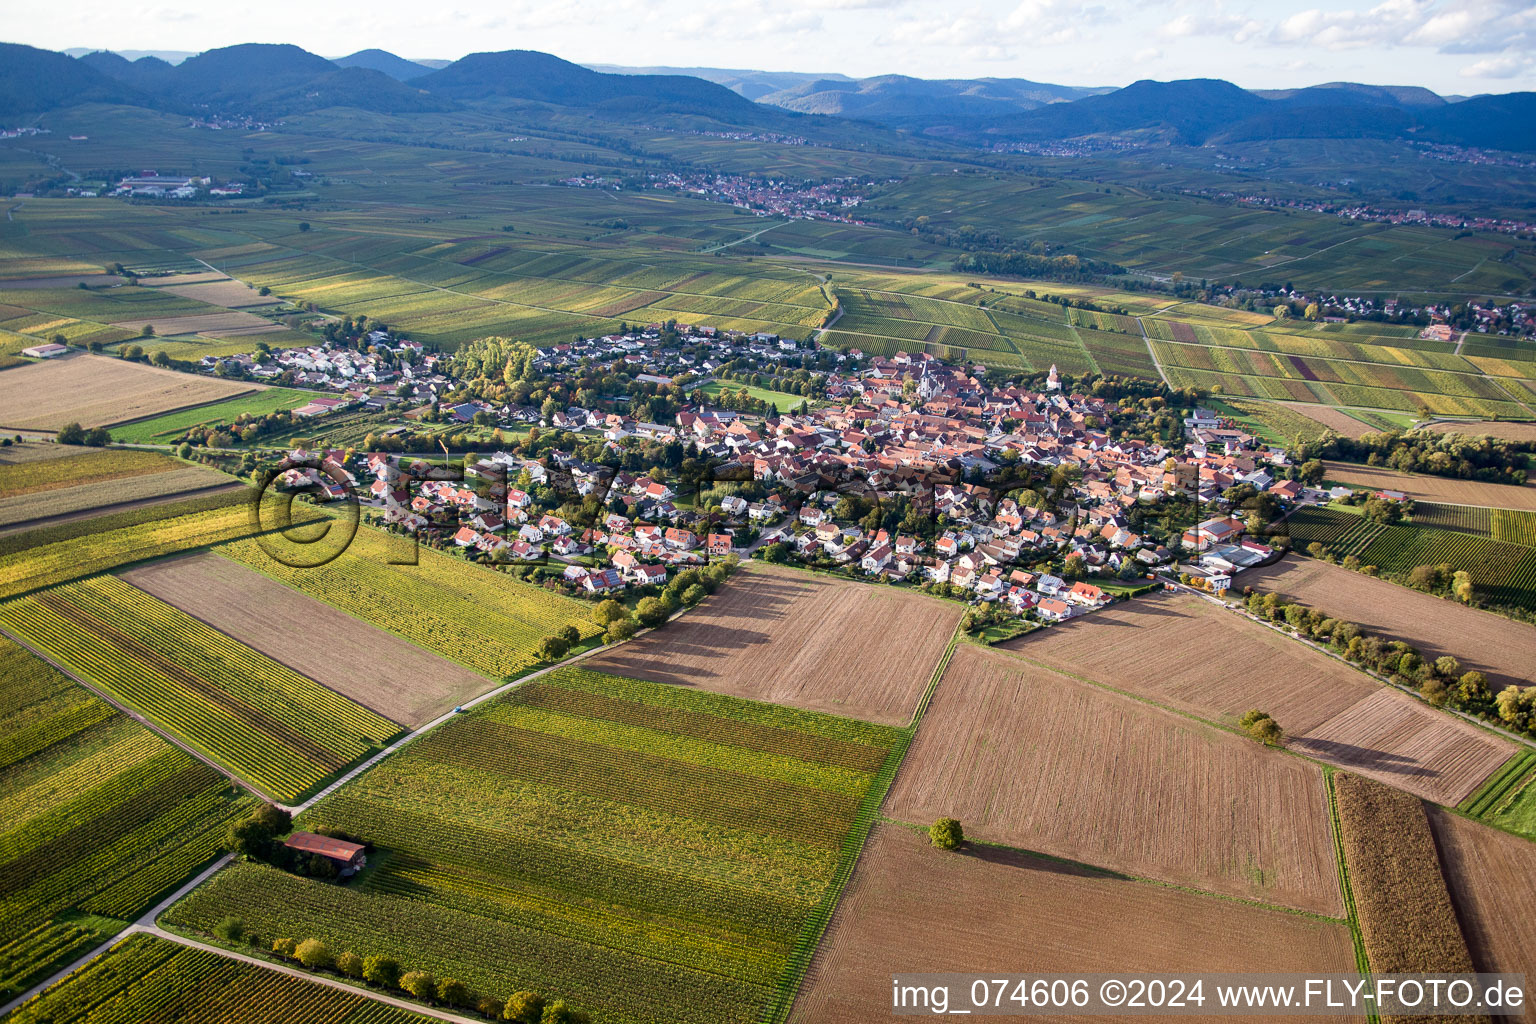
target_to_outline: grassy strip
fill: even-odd
[[[1369,959],[1361,930],[1342,841],[1334,781],[1335,769],[1331,766],[1323,766],[1337,869],[1346,912],[1346,919],[1350,927],[1358,972],[1363,977],[1370,977],[1371,971]],[[1373,1004],[1367,1007],[1367,1013],[1370,1024],[1375,1024],[1380,1018]]]
[[[24,531],[0,537],[0,557],[77,538],[88,534],[108,532],[164,518],[173,518],[250,502],[253,492],[247,488],[126,510]]]
[[[1525,750],[1516,754],[1457,806],[1458,810],[1475,817],[1481,817],[1499,808],[1504,799],[1536,764],[1536,751]]]

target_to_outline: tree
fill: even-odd
[[[293,955],[309,970],[320,970],[332,967],[335,963],[334,957],[324,942],[316,938],[309,938],[298,944]]]
[[[400,980],[401,971],[398,962],[389,956],[373,955],[364,959],[363,973],[364,980],[371,985],[383,988],[395,988]]]
[[[187,442],[183,442],[176,450],[176,454],[179,458],[186,459],[190,459],[192,452],[192,445]]]
[[[622,642],[628,640],[634,636],[638,629],[638,624],[632,619],[626,617],[610,623],[605,633],[605,641],[610,644]]]
[[[79,445],[85,444],[85,430],[79,422],[72,422],[67,424],[58,431],[55,439],[57,443]]]
[[[151,324],[146,324],[141,330],[139,337],[144,338],[152,338],[156,336],[155,327]],[[142,349],[135,345],[134,348],[138,348],[138,355],[132,358],[137,358],[142,355]]]
[[[682,596],[683,603],[688,606],[692,606],[698,604],[707,595],[704,589],[699,583],[688,587],[683,591]]]
[[[770,563],[781,564],[787,561],[789,549],[787,545],[779,541],[775,541],[765,546],[762,551],[763,560]]]
[[[291,938],[280,938],[274,941],[270,950],[280,956],[288,958],[293,958],[296,950],[296,942]]]
[[[1458,682],[1458,698],[1463,703],[1473,703],[1488,700],[1490,693],[1485,675],[1481,672],[1474,670],[1462,675]]]
[[[929,829],[929,835],[932,845],[940,849],[953,851],[959,849],[964,842],[964,837],[962,825],[958,820],[948,817],[937,819]]]
[[[166,368],[172,367],[172,362],[166,351],[162,349],[155,352],[151,357],[151,363],[157,367]]]
[[[284,834],[291,830],[291,816],[287,811],[265,803],[259,805],[247,816],[232,823],[230,827],[230,847],[235,854],[265,860],[272,856],[276,836]]]
[[[540,1019],[540,1024],[575,1024],[579,1019],[576,1013],[562,1001],[556,1000],[546,1005]]]
[[[342,974],[349,977],[360,979],[364,976],[364,960],[357,954],[349,950],[336,957],[336,968]]]
[[[627,617],[627,613],[620,601],[610,598],[602,601],[593,609],[592,618],[597,624],[607,627],[615,622]]]
[[[461,981],[446,977],[437,984],[437,996],[440,1001],[449,1006],[464,1007],[469,1006],[470,994],[468,987]]]
[[[547,661],[558,661],[566,655],[570,648],[570,643],[562,636],[551,635],[543,638],[540,647],[541,656]]]
[[[1283,731],[1269,714],[1257,709],[1250,709],[1239,718],[1239,726],[1254,739],[1271,746],[1278,746],[1283,739]]]
[[[269,296],[273,293],[269,286],[263,286],[258,290],[258,294],[263,297]]]
[[[103,447],[111,443],[112,438],[109,431],[104,427],[96,427],[87,432],[84,439],[84,443],[89,446],[99,447]]]
[[[1086,571],[1086,563],[1082,554],[1074,551],[1065,558],[1063,565],[1063,570],[1066,575],[1075,577],[1082,576]]]
[[[506,1001],[503,1012],[504,1019],[522,1024],[539,1024],[545,1002],[543,995],[530,991],[520,991],[512,994]]]
[[[437,993],[436,980],[429,972],[419,971],[410,971],[399,978],[399,986],[402,990],[419,999],[430,1002],[435,999]]]
[[[492,996],[483,996],[475,1004],[476,1010],[483,1016],[493,1020],[502,1018],[504,1010],[504,1002]]]
[[[297,229],[301,232],[307,232],[311,230],[311,226],[309,222],[300,222]]]
[[[647,597],[640,600],[636,605],[635,614],[639,622],[646,627],[657,627],[666,620],[668,613],[666,607],[660,600],[654,597]]]
[[[1453,575],[1451,587],[1452,593],[1458,600],[1468,604],[1472,603],[1475,597],[1475,587],[1470,575],[1466,570],[1456,570]]]
[[[131,361],[135,361],[142,358],[144,350],[141,346],[135,344],[126,346],[121,353],[123,358]]]
[[[214,926],[212,931],[216,938],[229,942],[239,942],[246,936],[246,925],[241,918],[231,916],[224,918]]]

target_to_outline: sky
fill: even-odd
[[[35,46],[197,51],[242,42],[289,42],[330,57],[376,46],[409,58],[454,58],[480,50],[536,49],[583,63],[735,68],[868,75],[900,73],[929,78],[1015,77],[1070,85],[1121,86],[1140,79],[1223,78],[1248,88],[1283,88],[1343,80],[1426,87],[1447,95],[1536,89],[1536,0],[1401,0],[1320,6],[1301,0],[1106,0],[1075,4],[1057,0],[526,0],[453,0],[427,5],[414,0],[266,0],[255,18],[241,5],[162,0],[126,5],[119,0],[76,0],[68,4],[16,4],[7,15],[0,36]]]

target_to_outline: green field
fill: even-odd
[[[1482,784],[1476,791],[1458,806],[1459,810],[1499,827],[1536,839],[1536,752],[1525,750],[1516,755]]]
[[[98,699],[10,640],[0,638],[0,801],[0,871],[6,897],[0,905],[0,998],[9,998],[57,966],[83,954],[213,858],[225,843],[228,820],[250,804],[224,777]]]
[[[241,415],[256,417],[275,411],[297,408],[318,397],[320,393],[286,388],[270,388],[207,405],[116,426],[111,430],[114,440],[127,443],[150,444],[169,444],[178,441],[185,432],[194,427],[231,423]]]
[[[803,403],[807,403],[814,407],[820,403],[802,396],[762,388],[731,381],[713,380],[695,389],[695,393],[711,396],[719,395],[722,391],[737,392],[745,390],[752,398],[771,404],[778,412],[785,413],[798,408]]]
[[[542,639],[569,625],[577,628],[583,642],[594,640],[602,630],[590,619],[588,605],[424,547],[415,556],[417,564],[390,564],[400,559],[400,549],[411,552],[410,542],[361,528],[346,552],[320,568],[292,568],[276,561],[253,540],[240,540],[221,546],[215,550],[327,603],[493,678],[516,676],[543,661],[538,649]]]
[[[400,727],[116,578],[99,576],[30,595],[0,606],[0,624],[75,674],[178,736],[189,745],[281,801],[291,802],[333,775],[379,749],[400,732]]]
[[[20,1008],[8,1019],[15,1024],[117,1024],[128,1021],[166,1020],[195,1024],[268,1024],[273,1021],[337,1024],[429,1024],[433,1019],[378,1002],[361,993],[342,991],[152,936],[133,935],[60,984]]]
[[[320,884],[250,863],[229,868],[167,912],[170,923],[202,931],[234,913],[265,935],[320,936],[334,948],[392,955],[406,967],[459,977],[478,992],[500,995],[522,987],[560,997],[610,1024],[663,1021],[738,1024],[755,1021],[799,984],[790,958],[807,943],[806,924],[835,900],[839,868],[855,854],[904,744],[899,730],[803,711],[566,668],[487,703],[407,747],[314,808],[300,824],[334,826],[365,838],[378,847],[362,880],[348,887]]]

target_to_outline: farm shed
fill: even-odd
[[[331,861],[342,875],[350,875],[366,864],[365,847],[359,844],[307,832],[300,831],[292,834],[284,843],[285,848],[299,852],[319,855]]]

